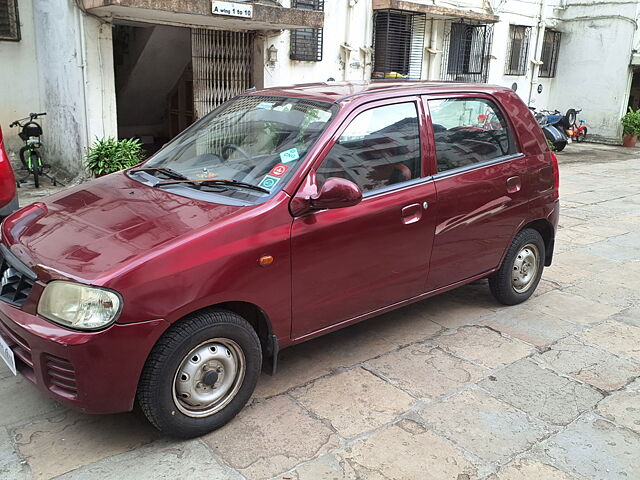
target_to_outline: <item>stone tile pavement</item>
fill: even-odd
[[[167,479],[171,478],[316,480],[343,479],[565,480],[640,479],[640,152],[616,147],[588,144],[571,146],[560,155],[563,207],[554,266],[546,270],[536,295],[522,306],[501,307],[492,300],[485,282],[478,282],[282,352],[280,371],[276,377],[263,376],[249,406],[234,421],[218,431],[196,440],[178,441],[162,438],[136,414],[94,417],[70,412],[43,397],[32,385],[0,368],[0,479]]]

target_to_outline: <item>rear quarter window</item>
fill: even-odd
[[[428,101],[435,142],[438,172],[442,172],[483,163],[516,153],[513,137],[502,114],[493,101],[482,98],[451,98],[447,99],[436,99]]]

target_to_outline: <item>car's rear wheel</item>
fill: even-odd
[[[515,305],[528,299],[534,292],[540,280],[544,268],[545,248],[544,242],[539,232],[533,229],[526,228],[517,234],[509,248],[502,264],[498,271],[489,278],[489,286],[494,297],[501,303],[508,305]]]
[[[172,436],[186,438],[199,436],[221,427],[233,418],[244,406],[252,394],[261,370],[262,356],[260,343],[255,331],[247,321],[234,313],[221,310],[209,310],[186,318],[171,327],[158,342],[152,351],[144,368],[138,391],[138,401],[142,410],[151,423],[162,432]]]

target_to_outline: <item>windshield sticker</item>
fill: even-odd
[[[213,172],[202,172],[204,173],[199,173],[194,176],[199,179],[208,179],[217,177],[217,174]]]
[[[299,159],[298,149],[294,147],[286,151],[280,153],[280,158],[282,163],[287,163]]]
[[[259,184],[258,186],[264,188],[268,190],[272,190],[280,180],[280,178],[267,174],[262,180]]]
[[[281,177],[286,173],[289,168],[289,167],[282,164],[277,164],[268,174],[277,177]]]
[[[276,103],[274,102],[261,102],[254,108],[259,109],[265,109],[270,110],[273,106]]]
[[[289,103],[288,104],[280,105],[273,108],[274,111],[288,112],[292,110],[293,105]]]

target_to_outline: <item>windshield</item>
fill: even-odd
[[[238,97],[223,104],[162,149],[139,169],[130,172],[142,171],[157,176],[161,181],[154,185],[159,188],[169,188],[176,193],[187,193],[196,189],[242,200],[254,201],[268,196],[281,188],[296,169],[336,112],[337,106],[326,102],[284,97],[251,95]]]

